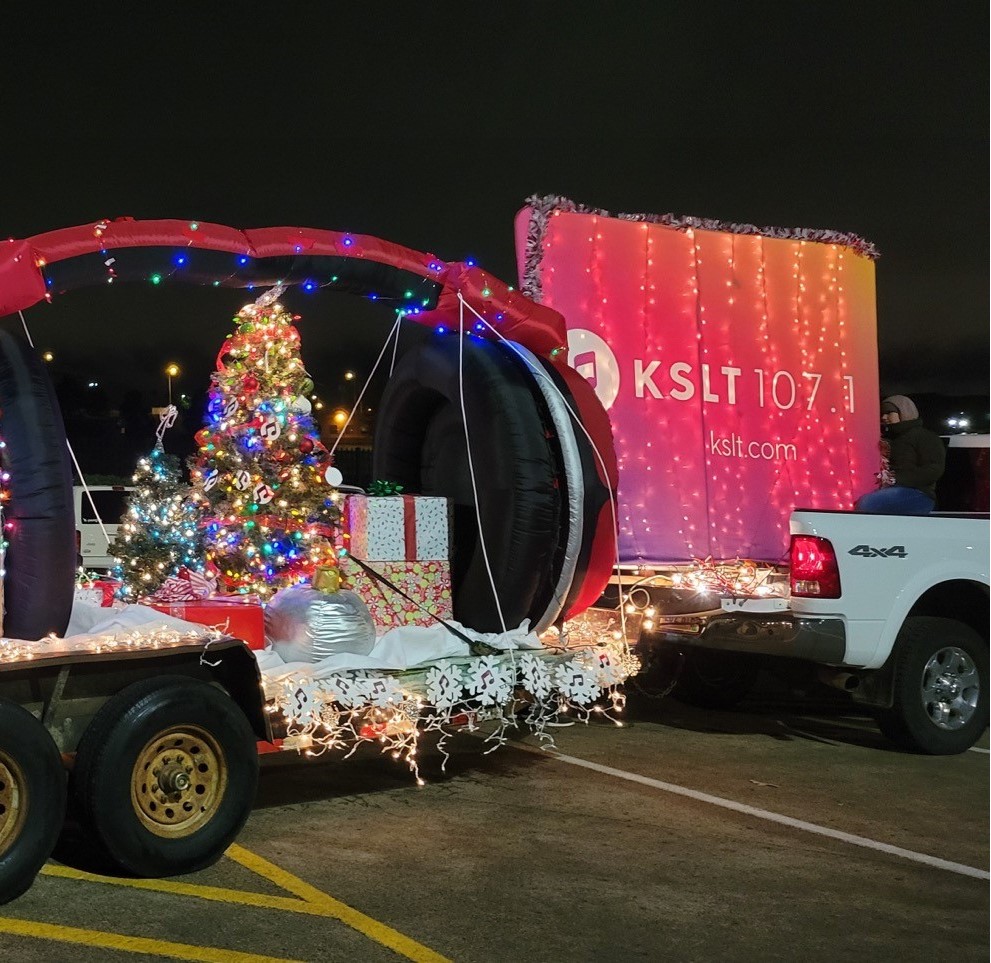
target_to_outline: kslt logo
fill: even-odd
[[[620,385],[620,375],[618,362],[613,352],[605,341],[593,332],[582,329],[570,329],[568,333],[568,347],[571,366],[590,383],[604,408],[609,409],[617,398]]]
[[[864,544],[853,547],[847,554],[870,558],[904,558],[908,556],[904,546],[899,545],[888,548],[876,548]]]

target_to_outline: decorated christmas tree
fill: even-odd
[[[116,560],[112,575],[123,583],[119,593],[125,598],[147,596],[159,588],[165,580],[183,568],[198,570],[203,567],[203,550],[198,528],[198,517],[195,507],[188,498],[190,490],[181,478],[181,465],[178,457],[166,454],[160,441],[150,454],[139,461],[132,479],[135,487],[111,550]]]
[[[214,564],[227,591],[267,594],[309,578],[316,567],[336,565],[335,539],[340,518],[339,497],[334,486],[340,479],[310,415],[311,405],[306,395],[314,388],[300,357],[300,339],[294,317],[278,302],[279,286],[243,308],[234,319],[237,330],[223,344],[212,379],[205,426],[196,436],[200,454],[190,463],[194,500],[200,512],[206,559]]]

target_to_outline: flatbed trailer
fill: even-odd
[[[339,749],[345,757],[367,743],[405,763],[419,780],[417,743],[424,731],[440,732],[439,749],[452,731],[478,731],[482,720],[492,720],[485,738],[494,748],[508,740],[507,730],[522,725],[549,742],[546,726],[565,712],[586,719],[599,712],[618,720],[624,701],[618,685],[637,669],[615,612],[589,610],[573,625],[571,637],[550,637],[551,647],[497,651],[442,659],[407,670],[343,670],[317,677],[311,667],[297,664],[273,679],[261,672],[257,653],[241,640],[212,633],[196,637],[149,625],[135,632],[25,642],[0,640],[0,903],[14,899],[28,888],[56,845],[68,807],[85,831],[122,872],[141,877],[163,877],[196,871],[214,863],[235,839],[252,809],[261,755],[292,751],[308,757]],[[630,619],[626,631],[637,634],[637,619]]]
[[[70,799],[81,820],[121,868],[138,875],[170,875],[192,871],[214,862],[236,836],[250,812],[258,773],[258,745],[270,745],[273,737],[255,658],[242,640],[205,638],[197,640],[160,638],[149,644],[117,644],[78,650],[60,646],[58,639],[17,652],[18,642],[4,639],[0,655],[0,901],[7,902],[26,891],[55,846]]]

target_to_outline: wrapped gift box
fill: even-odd
[[[413,625],[432,626],[437,623],[428,612],[448,621],[453,617],[450,566],[446,560],[376,562],[369,566],[386,578],[427,610],[423,611],[400,594],[363,571],[353,562],[342,564],[344,579],[343,586],[357,593],[369,609],[378,635],[394,627]]]
[[[380,496],[350,495],[346,501],[343,515],[350,540],[348,547],[350,553],[364,561],[445,561],[449,559],[449,501],[444,497],[412,495]]]
[[[211,598],[194,601],[162,602],[143,600],[144,604],[172,617],[216,628],[228,635],[245,641],[251,649],[263,649],[265,644],[263,607],[258,599],[246,596],[237,598]]]
[[[74,590],[74,601],[95,606],[108,608],[113,606],[115,593],[121,586],[122,582],[111,579],[94,579],[94,580],[77,583]]]

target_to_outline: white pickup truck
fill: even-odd
[[[742,695],[749,667],[746,661],[721,653],[742,653],[790,657],[816,663],[821,678],[850,692],[855,701],[871,707],[884,734],[905,747],[930,754],[948,754],[966,751],[984,731],[989,720],[989,524],[987,514],[902,516],[826,511],[795,511],[791,518],[790,597],[755,600],[723,599],[720,612],[678,627],[677,639],[690,654],[689,688],[701,695],[708,681],[710,695]],[[731,673],[738,673],[735,693]]]

